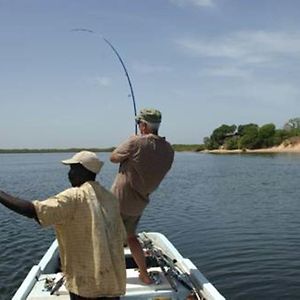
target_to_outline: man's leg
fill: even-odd
[[[127,242],[134,260],[137,265],[139,269],[140,275],[139,277],[142,282],[146,284],[150,284],[153,282],[152,281],[147,272],[146,260],[144,254],[143,250],[136,236],[136,229],[140,219],[140,216],[129,216],[122,214],[121,214],[124,225],[126,230],[127,236]]]
[[[143,250],[136,236],[137,235],[128,235],[127,239],[129,248],[130,248],[131,252],[132,255],[138,267],[140,272],[140,276],[139,277],[142,282],[146,284],[151,284],[152,282],[151,278],[149,276],[147,270],[146,261]]]

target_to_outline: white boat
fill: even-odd
[[[188,299],[215,300],[226,300],[189,259],[183,257],[164,235],[154,232],[148,233],[140,233],[139,237],[144,249],[147,260],[148,269],[153,279],[154,283],[150,285],[146,285],[141,283],[138,277],[139,274],[130,252],[128,248],[124,248],[126,260],[126,271],[127,275],[126,294],[120,298],[123,300],[182,300]],[[38,265],[33,266],[25,279],[11,300],[69,300],[69,295],[63,283],[63,277],[59,267],[59,254],[57,241],[55,240],[50,247],[41,260]]]

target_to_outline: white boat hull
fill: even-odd
[[[184,283],[176,278],[167,276],[166,271],[160,264],[151,266],[147,271],[155,273],[160,282],[157,284],[146,285],[141,283],[138,276],[139,274],[136,268],[128,266],[126,272],[127,276],[126,293],[121,299],[128,300],[170,300],[174,299],[181,300],[187,299],[191,292]],[[50,291],[45,289],[44,285],[47,278],[56,278],[59,274],[57,272],[59,268],[59,257],[57,240],[55,240],[47,251],[38,265],[33,266],[12,300],[69,300],[69,293],[63,285],[56,291],[54,295],[50,295]],[[176,270],[186,278],[189,286],[193,286],[199,298],[193,299],[218,300],[226,300],[197,268],[189,259],[183,257],[164,235],[153,232],[151,233],[143,233],[139,235],[141,242],[150,241],[157,251],[169,260]],[[125,257],[132,260],[129,249],[125,247]]]

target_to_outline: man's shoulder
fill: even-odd
[[[111,198],[113,200],[117,200],[115,196],[114,196],[112,192],[102,185],[97,181],[93,181],[91,185],[98,196],[103,196],[107,198]]]
[[[72,188],[68,188],[61,192],[56,195],[55,198],[59,200],[65,201],[80,199],[82,198],[84,194],[84,190],[80,187],[70,187]]]
[[[173,150],[173,148],[170,142],[165,139],[167,138],[163,137],[160,137],[162,141],[165,145]]]
[[[169,148],[173,150],[172,146],[171,145],[167,140],[166,137],[154,135],[149,135],[150,140],[151,139],[153,139],[157,142],[168,148]]]
[[[80,193],[81,188],[79,187],[71,187],[69,188],[68,188],[59,193],[58,196],[63,196],[74,195],[78,193],[79,191]]]
[[[132,148],[136,146],[137,145],[139,140],[140,140],[140,136],[138,135],[132,135],[124,141],[118,146],[116,148],[114,151],[115,152],[123,152],[124,150],[128,151],[127,150]]]

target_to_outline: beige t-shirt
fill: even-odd
[[[164,177],[171,167],[174,157],[174,152],[170,144],[162,137],[152,134],[148,134],[146,135],[137,135],[133,136],[116,148],[113,152],[114,155],[120,163],[120,168],[112,187],[113,194],[119,199],[121,212],[123,214],[131,216],[136,216],[141,215],[143,210],[149,202],[149,195],[157,188]]]
[[[126,285],[126,272],[123,249],[124,233],[123,224],[120,217],[118,200],[108,191],[97,182],[90,181],[77,188],[70,188],[55,196],[43,201],[33,201],[40,224],[44,226],[54,225],[59,246],[62,267],[66,280],[66,286],[69,291],[80,296],[90,298],[121,295],[125,293]]]

